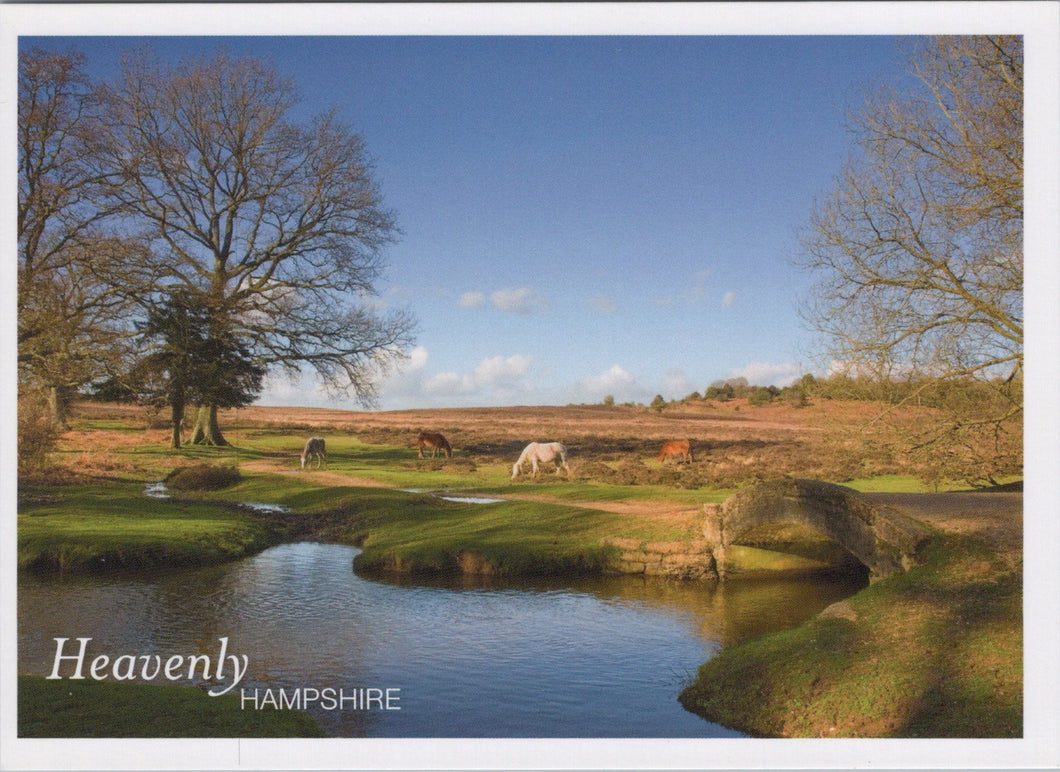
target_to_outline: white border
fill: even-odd
[[[0,398],[6,420],[0,422],[0,600],[0,769],[213,769],[664,768],[1060,768],[1060,720],[1057,646],[1060,639],[1060,502],[1058,393],[1060,389],[1060,195],[1057,150],[1060,122],[1060,4],[1050,2],[836,3],[312,4],[240,4],[0,5],[0,164],[3,259],[0,264]],[[18,35],[217,35],[666,34],[922,34],[931,33],[1023,33],[1026,53],[1026,202],[1027,417],[1025,519],[1025,738],[1021,740],[547,740],[19,740],[16,736],[15,709],[15,416],[15,152]]]

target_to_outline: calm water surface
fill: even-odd
[[[400,688],[400,711],[310,711],[331,735],[347,737],[724,737],[738,734],[684,711],[675,698],[700,665],[721,648],[771,630],[792,627],[861,586],[850,582],[813,580],[732,583],[722,586],[627,577],[568,580],[412,582],[391,583],[358,577],[352,570],[355,548],[306,542],[278,546],[253,557],[219,567],[111,577],[19,577],[19,671],[49,675],[56,649],[54,638],[92,637],[89,653],[184,655],[200,653],[217,656],[219,637],[229,637],[229,652],[250,657],[244,688]]]

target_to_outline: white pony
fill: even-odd
[[[312,462],[315,460],[318,469],[326,463],[326,455],[325,440],[320,437],[312,437],[308,439],[301,455],[301,468],[305,469],[308,462],[312,467]]]
[[[526,462],[530,462],[532,467],[532,475],[536,477],[539,463],[555,462],[557,475],[560,468],[565,469],[569,479],[571,472],[566,460],[567,448],[559,442],[544,443],[532,442],[526,446],[513,466],[511,479],[515,480],[521,471],[522,465]]]

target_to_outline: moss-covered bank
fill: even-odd
[[[122,684],[99,681],[48,680],[39,676],[18,676],[18,736],[25,738],[211,738],[324,737],[326,733],[311,717],[297,710],[243,710],[239,696],[227,695],[212,697],[194,687]]]
[[[689,540],[695,537],[696,517],[660,520],[563,505],[523,501],[504,501],[485,505],[447,501],[433,495],[378,488],[321,485],[304,480],[261,473],[219,493],[198,492],[161,499],[144,496],[142,484],[72,485],[22,490],[18,529],[18,564],[21,569],[70,572],[209,565],[246,556],[285,541],[309,538],[362,547],[356,566],[364,572],[533,574],[599,572],[614,564],[618,550],[604,541],[615,534],[644,542]],[[235,501],[282,505],[282,509],[252,508]]]
[[[38,488],[20,492],[18,523],[18,568],[39,571],[112,571],[147,568],[210,565],[249,555],[297,535],[303,528],[295,519],[276,513],[267,515],[223,501],[160,499],[143,496],[143,485],[125,483],[105,485],[71,485],[53,488]]]
[[[980,541],[954,536],[941,538],[928,549],[925,565],[875,584],[796,629],[779,632],[724,650],[701,667],[696,680],[679,695],[683,706],[707,719],[761,737],[954,737],[1005,738],[1022,736],[1022,581],[1020,571],[1001,559],[992,547]]]

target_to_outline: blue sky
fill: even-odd
[[[21,46],[74,47],[86,54],[94,77],[115,76],[123,52],[147,43],[165,60],[218,51],[263,57],[298,85],[305,117],[334,107],[364,136],[386,204],[395,211],[402,235],[387,251],[388,271],[380,286],[380,306],[410,309],[420,321],[417,342],[403,370],[380,384],[380,408],[596,402],[611,394],[619,402],[681,397],[718,379],[742,375],[754,383],[782,385],[823,365],[797,312],[810,282],[790,261],[797,253],[797,230],[807,222],[815,200],[825,197],[853,145],[846,116],[882,83],[913,88],[904,53],[912,38],[861,36],[265,37],[21,38]],[[279,377],[270,381],[262,403],[356,407],[348,400],[328,401],[309,380],[293,384]]]

